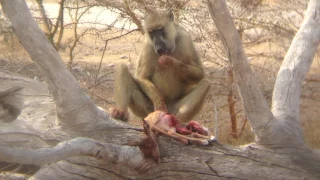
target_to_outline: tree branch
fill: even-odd
[[[320,1],[316,0],[311,0],[309,3],[306,15],[304,20],[300,28],[295,36],[287,53],[282,64],[277,76],[273,93],[272,104],[272,111],[276,119],[281,120],[288,121],[292,124],[296,124],[296,128],[299,129],[300,136],[302,136],[301,132],[300,123],[300,104],[301,86],[309,69],[311,65],[320,42]]]
[[[154,165],[154,161],[151,159],[146,159],[142,154],[137,146],[128,146],[118,145],[107,143],[102,143],[93,139],[80,137],[74,139],[62,142],[51,148],[44,148],[33,150],[29,150],[23,149],[11,148],[0,144],[0,160],[5,162],[25,164],[42,165],[49,163],[52,163],[67,159],[74,156],[86,156],[95,157],[106,161],[115,163],[120,164],[124,164],[129,167],[140,170],[146,170]]]
[[[48,35],[49,36],[50,36],[52,27],[51,23],[49,18],[47,17],[46,12],[43,5],[43,0],[36,0],[40,13],[41,16],[45,27],[45,30]],[[49,39],[50,41],[54,39]],[[53,40],[52,43],[53,45]]]
[[[8,0],[1,1],[2,8],[5,14],[11,22],[13,30],[20,41],[33,60],[38,64],[40,69],[45,77],[54,98],[57,108],[59,120],[67,127],[75,129],[79,132],[93,129],[98,121],[101,121],[107,117],[102,114],[87,95],[86,95],[73,76],[68,70],[58,53],[38,26],[34,20],[24,0],[16,0],[14,1]]]
[[[220,37],[224,45],[227,52],[228,57],[232,67],[245,109],[246,114],[255,133],[255,134],[259,141],[267,136],[265,129],[270,127],[270,122],[274,121],[273,116],[265,99],[263,95],[258,86],[258,84],[252,73],[246,56],[244,52],[242,43],[233,21],[229,12],[227,8],[226,2],[222,0],[208,0],[208,5],[211,17],[214,21],[219,32]]]
[[[143,35],[144,33],[144,29],[141,22],[136,16],[135,14],[131,9],[127,1],[128,0],[123,0],[124,6],[125,9],[127,14],[131,17],[133,22],[138,26],[138,28]]]

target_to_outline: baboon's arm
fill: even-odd
[[[154,110],[167,111],[166,105],[163,96],[156,87],[151,81],[151,78],[154,73],[155,69],[155,65],[157,64],[157,61],[150,61],[154,58],[151,53],[147,53],[153,51],[152,47],[148,45],[146,45],[142,54],[139,59],[136,70],[135,77],[136,81],[140,88],[149,98],[153,103],[154,107]]]
[[[188,81],[199,81],[204,78],[204,72],[200,65],[190,65],[178,60],[171,56],[165,55],[164,55],[159,58],[159,62],[162,66],[163,65],[173,68],[177,73],[177,74],[183,78]]]
[[[163,96],[160,93],[153,83],[148,79],[143,78],[139,77],[141,78],[137,78],[136,80],[139,86],[146,95],[150,98],[153,103],[154,107],[154,110],[167,111],[167,110]]]

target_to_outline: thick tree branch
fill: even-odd
[[[88,96],[83,91],[73,76],[68,70],[61,58],[55,49],[33,19],[25,1],[23,0],[3,0],[1,3],[4,13],[11,22],[13,30],[20,41],[31,57],[39,66],[49,85],[49,87],[54,97],[55,102],[57,106],[58,114],[59,119],[68,127],[82,131],[93,129],[98,121],[104,118]]]
[[[245,109],[246,114],[255,133],[259,141],[260,140],[267,136],[265,129],[270,127],[270,122],[274,121],[274,118],[264,97],[258,86],[258,84],[252,73],[245,54],[242,43],[233,21],[229,12],[227,8],[226,2],[222,0],[208,0],[208,5],[211,16],[215,23],[220,35],[220,37],[227,51],[228,57],[233,69],[235,77],[241,96]]]
[[[311,0],[309,3],[306,16],[300,28],[295,36],[287,53],[285,57],[281,67],[278,73],[273,93],[272,104],[272,111],[276,119],[282,121],[289,121],[296,129],[297,136],[302,136],[301,128],[300,123],[300,104],[301,86],[309,69],[311,65],[318,46],[320,42],[320,0]]]
[[[138,147],[132,146],[124,146],[107,143],[102,143],[90,138],[79,137],[74,139],[57,144],[54,148],[43,148],[34,150],[30,150],[13,148],[7,147],[9,146],[0,145],[0,161],[24,164],[43,165],[47,163],[52,163],[67,159],[74,156],[89,156],[98,158],[109,162],[113,162],[119,164],[124,164],[129,167],[140,170],[144,170],[149,168],[154,165],[154,161],[150,159],[145,159],[141,153]]]

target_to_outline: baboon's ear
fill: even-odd
[[[171,9],[167,11],[167,14],[170,20],[173,21],[174,19],[174,15]]]

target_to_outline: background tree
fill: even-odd
[[[53,24],[51,20],[47,15],[43,4],[43,0],[36,0],[40,13],[41,17],[42,17],[42,21],[44,25],[44,31],[48,38],[50,42],[54,45],[57,50],[59,50],[61,43],[62,38],[64,29],[64,20],[63,22],[64,16],[63,18],[64,12],[64,6],[65,0],[61,0],[59,3],[59,11],[58,16],[55,21],[57,23]],[[55,42],[54,38],[57,33],[59,31],[57,41]]]

